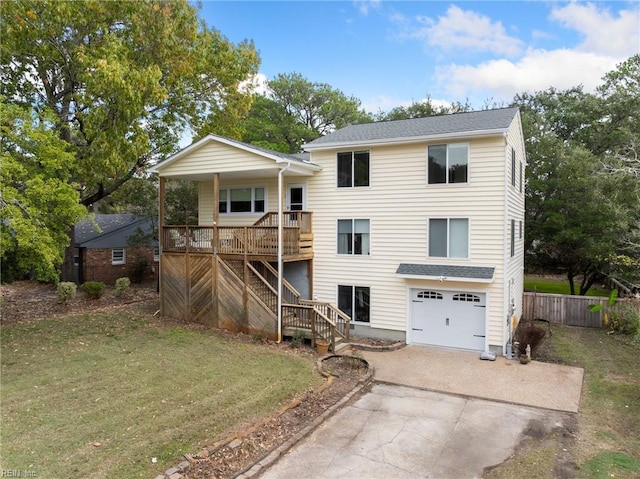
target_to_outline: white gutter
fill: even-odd
[[[277,343],[282,342],[282,299],[283,277],[282,245],[283,239],[283,174],[292,165],[289,161],[286,166],[278,171],[278,237],[277,246],[278,277],[277,311]]]

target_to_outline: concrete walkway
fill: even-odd
[[[571,414],[451,395],[387,384],[377,384],[355,403],[340,410],[260,476],[272,479],[285,479],[297,477],[337,479],[416,478],[464,479],[481,477],[485,468],[502,463],[512,454],[522,438],[528,435],[538,435],[552,431],[560,432]]]
[[[374,369],[374,377],[376,381],[471,397],[500,401],[561,411],[578,412],[583,378],[583,369],[579,368],[533,361],[526,365],[500,357],[493,361],[479,360],[479,353],[453,350],[428,346],[410,345],[395,351],[381,352],[361,351],[362,356]]]

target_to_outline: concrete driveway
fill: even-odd
[[[472,398],[468,398],[395,385],[377,384],[366,394],[354,403],[341,409],[262,474],[263,478],[291,478],[296,477],[321,478],[425,478],[460,479],[481,477],[484,468],[502,463],[511,455],[523,437],[562,429],[571,414]]]
[[[341,409],[267,469],[262,469],[260,477],[282,479],[296,477],[347,479],[370,478],[401,478],[464,479],[481,477],[485,468],[502,463],[511,456],[520,442],[528,436],[538,437],[552,431],[562,433],[573,421],[579,406],[583,369],[532,361],[526,365],[500,357],[495,361],[481,361],[478,353],[423,346],[408,346],[397,351],[360,353],[373,368],[376,382],[371,391],[352,404]]]

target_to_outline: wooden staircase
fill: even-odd
[[[282,300],[282,336],[291,337],[301,334],[310,339],[314,346],[317,339],[323,339],[329,342],[331,350],[335,352],[340,345],[349,341],[350,323],[350,317],[340,310],[332,303],[302,299],[299,292],[287,281],[283,279]],[[273,314],[277,319],[278,307],[278,272],[269,262],[262,260],[254,260],[250,261],[223,259],[228,267],[247,287]]]

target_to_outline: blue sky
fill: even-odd
[[[585,2],[437,1],[206,1],[202,2],[201,17],[234,43],[252,38],[261,55],[260,80],[269,79],[280,73],[298,72],[311,81],[325,83],[361,100],[363,107],[369,112],[384,111],[429,97],[435,101],[452,102],[469,100],[474,108],[481,108],[485,100],[508,103],[518,92],[543,90],[551,86],[562,89],[581,84],[589,91],[599,84],[602,76],[627,58],[640,51],[640,1]]]

